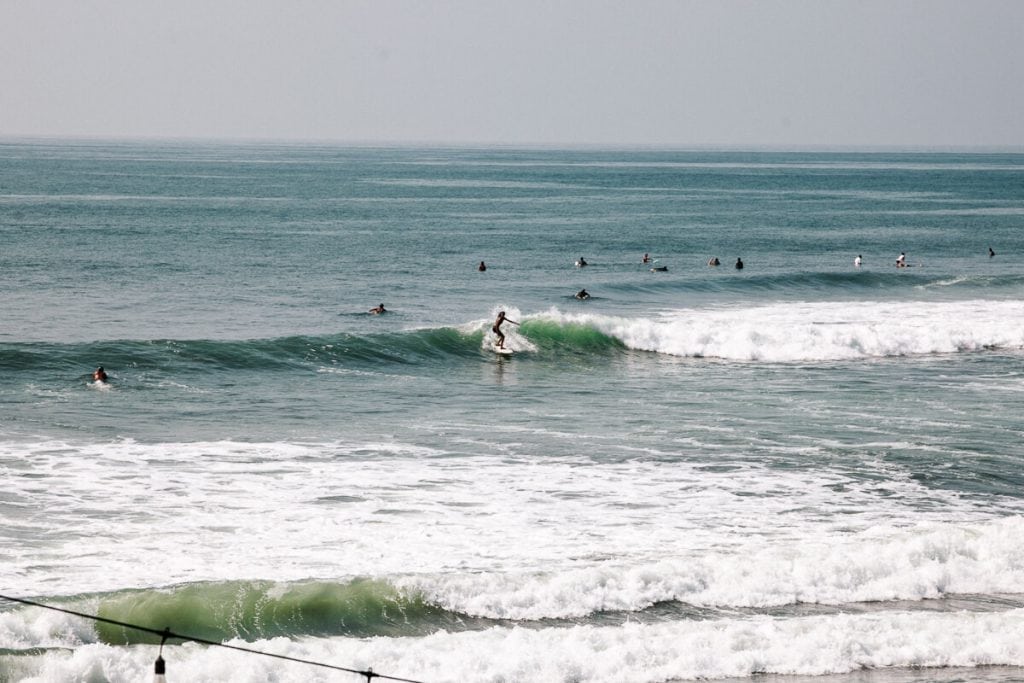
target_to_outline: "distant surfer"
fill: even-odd
[[[720,261],[718,257],[716,256],[717,257],[712,257],[708,262],[708,266],[711,266],[716,267],[720,265]]]
[[[902,268],[907,267],[905,252],[901,252],[899,256],[898,256],[896,260],[896,264],[895,264],[897,268]]]
[[[645,253],[642,258],[642,264],[646,264],[650,262],[650,258],[649,253]]]
[[[859,256],[855,257],[854,262],[855,267],[860,268],[862,265],[862,255],[857,255]]]
[[[586,267],[588,264],[586,260],[581,256],[576,262],[575,265],[578,267]]]
[[[485,272],[487,269],[486,265],[484,261],[481,261],[478,267],[478,271],[481,272]]]
[[[990,258],[994,257],[996,254],[992,248],[991,249],[991,245],[988,249],[989,255]]]
[[[499,311],[498,315],[492,328],[492,332],[497,336],[497,348],[504,349],[505,334],[501,331],[501,326],[505,321],[515,325],[519,325],[519,323],[507,318],[504,311]]]
[[[99,365],[92,375],[94,381],[105,384],[108,382],[108,376],[103,367]]]
[[[387,312],[385,308],[383,302],[376,307],[373,308],[368,311],[369,314],[376,315],[383,314]]]
[[[735,269],[740,270],[744,268],[744,265],[741,259],[741,258],[738,257],[735,264]]]
[[[585,300],[590,298],[590,295],[585,288],[575,294],[575,298],[581,300]]]

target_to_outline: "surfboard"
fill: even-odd
[[[507,348],[503,348],[492,346],[491,348],[493,352],[499,355],[503,355],[508,356],[512,355],[514,353],[512,349]]]

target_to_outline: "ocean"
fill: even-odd
[[[1003,153],[338,147],[312,144],[8,140],[0,142],[0,482],[0,592],[115,621],[346,668],[429,683],[567,683],[756,680],[768,683],[884,683],[1024,681],[1024,154]],[[0,599],[0,681],[150,681],[159,636]],[[168,681],[353,681],[366,676],[170,638],[163,648]],[[511,356],[494,354],[491,326],[502,309],[516,323],[503,325]],[[110,375],[107,385],[92,382],[97,365]]]

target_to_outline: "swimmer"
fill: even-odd
[[[862,264],[862,255],[857,255],[859,256],[855,257],[854,262],[855,267],[860,268]]]
[[[369,310],[368,313],[375,315],[382,314],[387,312],[385,308],[383,302],[376,307]]]
[[[590,298],[590,294],[585,289],[581,289],[580,291],[575,294],[575,298],[581,300],[585,300]]]
[[[741,259],[741,258],[738,257],[735,264],[735,269],[740,270],[744,268],[744,265]]]
[[[996,255],[994,251],[990,246],[988,249],[990,258],[994,257]]]
[[[578,261],[574,264],[578,267],[584,267],[588,265],[588,264],[585,259],[581,256]]]
[[[905,252],[901,252],[899,256],[897,257],[895,267],[900,268],[907,267],[906,260]]]
[[[505,334],[500,330],[501,326],[505,321],[519,326],[519,323],[507,318],[504,311],[499,311],[498,315],[494,324],[492,327],[492,331],[498,338],[497,348],[504,349]]]
[[[712,257],[708,262],[708,266],[711,266],[716,267],[720,265],[720,261],[718,257]]]
[[[481,261],[479,265],[478,266],[478,271],[481,272],[485,272],[487,269],[486,265],[484,261]]]
[[[92,374],[93,380],[100,383],[108,383],[108,376],[103,367],[99,366]]]
[[[650,258],[649,253],[645,253],[642,258],[642,264],[646,264],[650,262]]]

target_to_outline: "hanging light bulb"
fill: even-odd
[[[165,661],[162,657],[162,649],[166,641],[171,634],[169,627],[166,627],[163,632],[157,659],[155,660],[153,683],[167,683],[165,675],[165,670],[166,668]]]
[[[168,683],[165,674],[165,661],[160,654],[155,662],[153,683]]]

